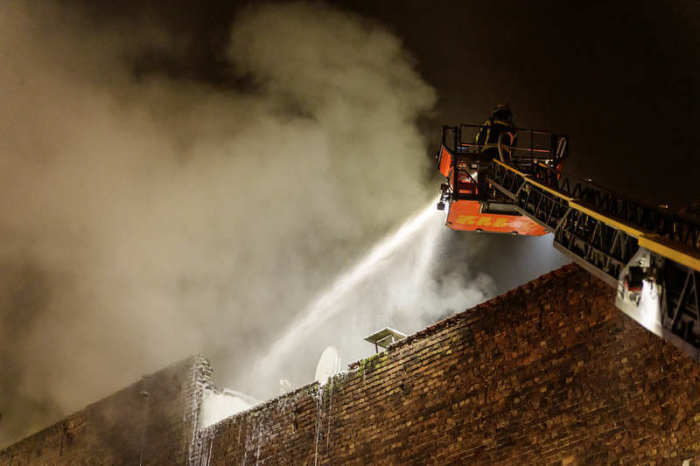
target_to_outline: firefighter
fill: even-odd
[[[502,160],[510,158],[510,146],[516,145],[516,131],[513,122],[513,115],[508,105],[497,105],[493,111],[491,117],[482,124],[482,127],[476,136],[475,143],[480,145],[480,152],[484,161],[489,161],[493,158],[497,158]]]

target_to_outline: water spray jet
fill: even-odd
[[[307,335],[310,330],[332,317],[341,308],[337,304],[346,294],[377,270],[383,260],[389,257],[424,228],[428,224],[428,220],[436,215],[435,206],[436,200],[431,200],[426,207],[410,218],[395,231],[386,236],[370,250],[367,255],[335,280],[328,289],[320,294],[300,313],[300,317],[290,327],[282,337],[274,343],[269,352],[258,363],[258,368],[268,372],[274,367],[274,363],[282,356],[292,350],[297,341]],[[421,262],[429,261],[429,257],[423,257]]]

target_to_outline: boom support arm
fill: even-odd
[[[499,160],[493,160],[489,166],[488,181],[499,191],[513,200],[520,212],[554,233],[554,246],[590,272],[617,289],[616,306],[648,329],[686,352],[696,361],[700,361],[700,225],[691,219],[683,218],[664,209],[654,208],[632,201],[596,186],[589,182],[563,177],[553,168],[535,165],[531,173],[527,174]]]

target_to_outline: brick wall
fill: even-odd
[[[688,458],[700,465],[700,366],[619,312],[613,305],[613,290],[576,266],[567,266],[495,299],[428,328],[392,346],[391,350],[359,363],[349,373],[338,376],[323,387],[312,384],[201,431],[195,431],[202,388],[210,384],[211,371],[205,361],[195,358],[161,371],[0,452],[0,464],[140,464],[290,464],[450,463],[467,464],[681,464]]]
[[[431,327],[393,346],[389,351],[359,363],[351,373],[339,376],[325,386],[311,385],[200,432],[201,464],[367,464],[371,463],[552,464],[682,464],[688,458],[700,465],[700,366],[619,312],[613,305],[613,290],[576,266],[567,266],[509,293]]]
[[[128,465],[150,464],[169,465],[185,464],[194,436],[201,390],[210,380],[211,370],[206,361],[199,357],[193,357],[144,378],[136,383],[68,417],[64,420],[11,446],[0,452],[0,465],[74,465],[78,464],[105,465],[121,464]]]

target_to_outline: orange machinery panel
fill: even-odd
[[[440,151],[438,161],[438,167],[441,174],[446,177],[449,177],[450,172],[452,167],[452,155],[450,151],[442,144]]]
[[[480,231],[502,233],[516,233],[521,235],[536,236],[540,236],[548,233],[544,228],[535,222],[524,216],[517,216],[502,214],[480,213],[480,202],[476,200],[456,200],[449,203],[449,210],[446,223],[451,229],[461,231]]]

